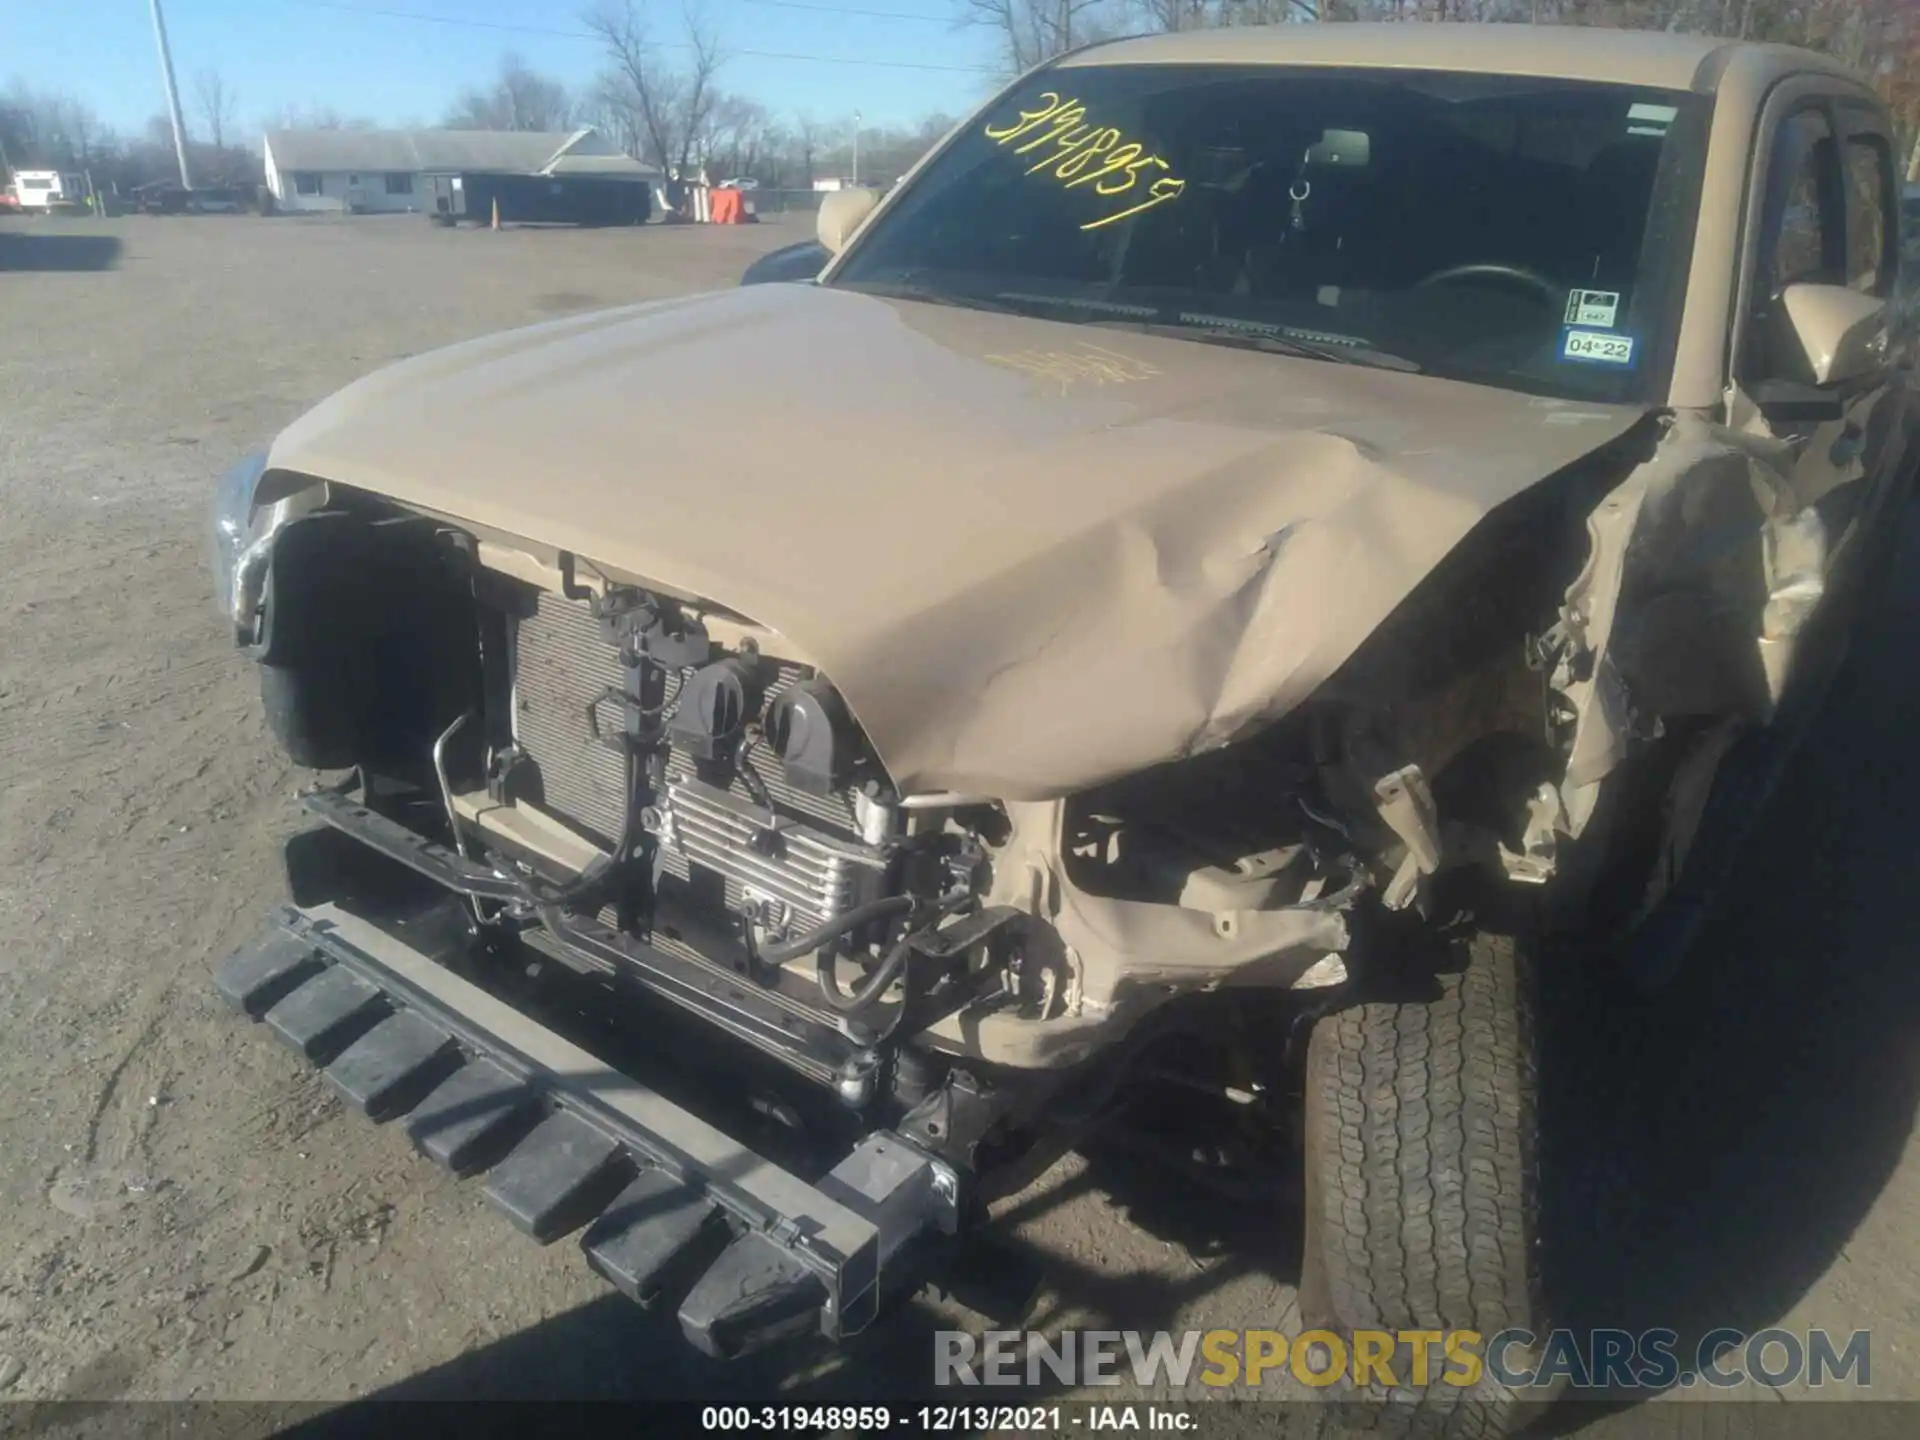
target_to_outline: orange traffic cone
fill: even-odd
[[[495,232],[500,229],[500,219],[498,202],[496,197],[492,203],[491,227]]]

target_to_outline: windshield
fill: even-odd
[[[1204,66],[1076,66],[1046,71],[1004,95],[946,147],[845,257],[829,283],[846,288],[1294,351],[1334,362],[1384,363],[1545,394],[1607,401],[1659,398],[1691,240],[1709,101],[1693,95],[1569,81],[1388,70]]]

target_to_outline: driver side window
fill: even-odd
[[[1845,191],[1835,135],[1823,109],[1808,108],[1789,116],[1776,133],[1768,175],[1758,255],[1741,354],[1740,381],[1747,386],[1770,378],[1810,383],[1813,378],[1804,355],[1786,320],[1780,298],[1787,286],[1797,283],[1846,284],[1847,274]]]

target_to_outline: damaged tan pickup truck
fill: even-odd
[[[219,972],[226,997],[323,1067],[340,1092],[464,1174],[542,1242],[577,1231],[593,1266],[722,1355],[800,1331],[855,1334],[1002,1195],[1102,1120],[1134,1083],[1214,1044],[1232,1075],[1292,1067],[1304,1117],[1307,1316],[1345,1327],[1539,1325],[1529,1007],[1538,920],[1608,940],[1621,984],[1656,984],[1680,953],[1832,664],[1914,470],[1893,132],[1871,90],[1818,55],[1700,38],[1526,27],[1286,26],[1101,43],[1055,60],[996,95],[885,196],[836,194],[821,215],[819,275],[564,319],[409,359],[354,384],[297,422],[218,491],[219,593],[290,756],[348,779],[314,792],[289,907]]]

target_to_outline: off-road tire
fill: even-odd
[[[1532,948],[1514,935],[1479,931],[1456,944],[1453,973],[1439,973],[1417,998],[1355,1005],[1316,1021],[1309,1043],[1304,1103],[1305,1217],[1301,1306],[1304,1323],[1341,1333],[1474,1330],[1484,1338],[1511,1327],[1546,1334],[1540,1283]],[[1437,1383],[1414,1396],[1407,1354],[1396,1355],[1397,1402],[1381,1408],[1382,1429],[1423,1434],[1494,1435],[1508,1433],[1533,1415],[1544,1395],[1506,1392],[1488,1379],[1468,1390]],[[1434,1349],[1431,1376],[1441,1372],[1445,1359]]]

